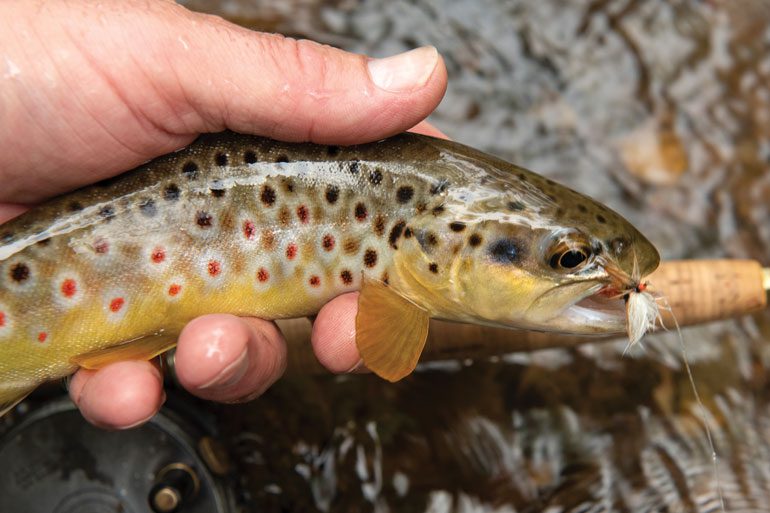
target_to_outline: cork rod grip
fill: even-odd
[[[663,295],[680,325],[692,325],[744,315],[764,308],[768,300],[764,286],[764,271],[758,262],[751,260],[684,260],[665,262],[647,278],[651,292]],[[671,327],[671,312],[661,310],[665,325]]]

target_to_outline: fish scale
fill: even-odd
[[[629,248],[645,258],[640,267],[644,272],[657,265],[657,252],[621,217],[590,199],[539,176],[457,144],[407,133],[380,142],[348,147],[285,143],[227,132],[203,136],[186,149],[157,159],[130,172],[53,200],[0,227],[0,407],[11,405],[40,382],[67,375],[84,363],[83,355],[144,343],[156,351],[143,353],[146,358],[170,346],[186,322],[205,313],[221,312],[275,319],[312,315],[334,296],[373,284],[386,288],[368,322],[385,334],[393,325],[429,317],[522,327],[565,329],[557,322],[548,324],[526,311],[550,284],[553,291],[567,285],[580,288],[555,300],[562,307],[606,277],[595,266],[579,275],[544,269],[541,248],[549,236],[569,240],[573,233],[591,240],[592,247],[623,269],[630,268]],[[393,343],[393,354],[420,352],[410,340],[419,336],[407,333],[392,340],[358,341],[365,363],[369,346]],[[573,323],[572,331],[601,332],[618,327]],[[511,308],[500,310],[499,300],[507,297]],[[385,366],[407,365],[393,361]]]

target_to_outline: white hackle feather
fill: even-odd
[[[629,346],[632,346],[639,342],[644,335],[655,328],[656,324],[661,318],[658,304],[655,297],[649,292],[644,290],[638,292],[635,290],[628,294],[626,305],[627,325],[627,332],[629,340]]]

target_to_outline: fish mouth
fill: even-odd
[[[593,279],[560,285],[549,290],[532,303],[527,312],[529,319],[552,331],[576,334],[605,334],[620,333],[624,331],[626,322],[625,301],[605,279]],[[560,305],[556,309],[551,305]]]
[[[626,316],[625,301],[621,295],[608,293],[611,289],[604,283],[597,283],[586,291],[585,295],[566,308],[562,314],[570,324],[583,333],[620,333],[625,330]]]

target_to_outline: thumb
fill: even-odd
[[[305,40],[296,40],[276,35],[248,33],[233,28],[243,39],[243,58],[231,55],[229,59],[206,56],[207,64],[223,80],[222,91],[232,91],[224,101],[228,108],[222,109],[222,99],[208,94],[210,87],[198,76],[184,83],[187,98],[197,98],[202,102],[197,109],[207,127],[225,127],[238,131],[252,132],[283,140],[341,144],[359,143],[382,138],[408,129],[429,115],[443,96],[446,84],[446,71],[435,47],[424,47],[383,59],[371,59]],[[181,67],[202,65],[193,58],[191,62],[177,61]],[[246,57],[250,65],[243,66]],[[204,37],[199,43],[207,44]]]
[[[163,26],[146,32],[153,50],[143,62],[144,68],[157,68],[152,61],[170,63],[172,69],[157,75],[157,90],[174,91],[170,104],[174,111],[186,113],[184,117],[167,116],[155,119],[169,121],[167,130],[174,133],[210,131],[226,128],[286,140],[341,144],[366,142],[407,130],[429,115],[441,100],[446,86],[446,70],[435,48],[425,47],[384,59],[373,59],[309,41],[247,30],[215,17],[190,12],[175,6],[163,5],[182,14],[173,18],[175,27]]]
[[[332,144],[349,144],[376,140],[409,129],[427,116],[438,104],[446,88],[446,69],[434,47],[419,48],[392,58],[374,59],[311,42],[251,31],[210,15],[195,13],[173,3],[132,0],[102,2],[96,9],[90,1],[44,3],[38,10],[23,2],[11,2],[7,19],[18,20],[15,25],[0,18],[0,43],[7,42],[10,62],[21,71],[13,75],[7,95],[15,101],[0,103],[6,122],[0,124],[0,148],[14,153],[13,163],[3,170],[7,186],[0,199],[29,202],[109,176],[190,143],[197,134],[227,129],[292,141],[309,141]],[[30,29],[47,37],[30,40],[26,35]],[[30,59],[29,55],[44,55],[46,59]],[[60,169],[73,170],[64,176]],[[28,168],[37,172],[30,178]]]

